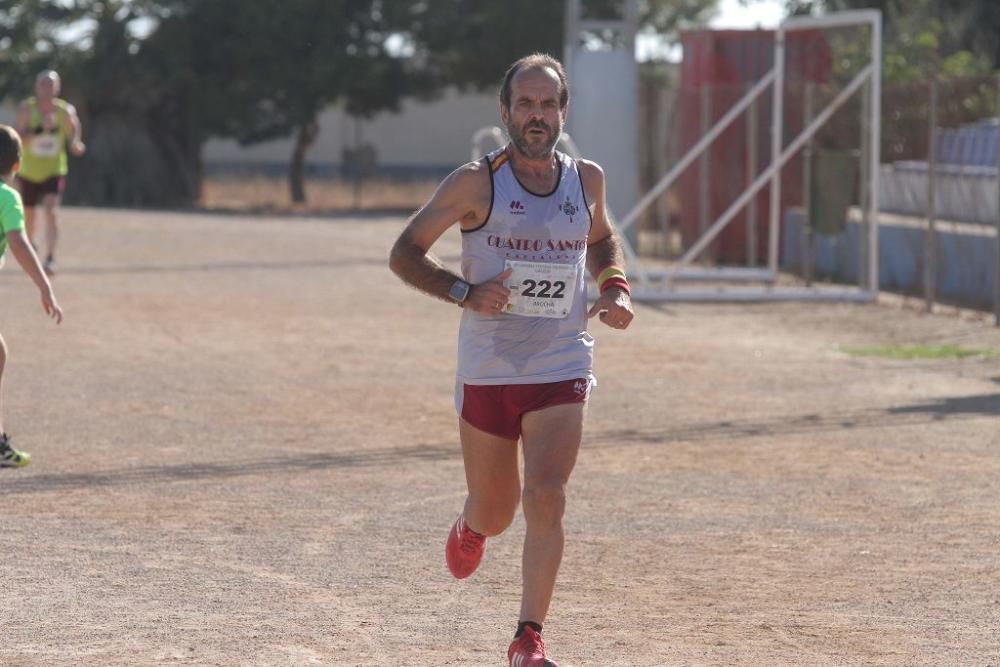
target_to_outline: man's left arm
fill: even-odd
[[[65,129],[69,142],[69,149],[72,154],[79,157],[85,153],[86,147],[82,140],[82,125],[76,112],[75,107],[71,104],[67,103],[65,109],[65,122],[66,124]]]
[[[587,256],[587,268],[597,282],[600,294],[588,313],[588,317],[598,315],[601,321],[613,328],[626,329],[634,318],[630,296],[630,292],[625,273],[624,254],[620,240],[616,235],[606,208],[604,173],[598,165],[582,159],[579,163],[582,182],[590,203],[592,223],[588,239]]]

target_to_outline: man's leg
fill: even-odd
[[[464,511],[465,521],[471,529],[485,536],[494,536],[503,532],[512,522],[519,501],[520,491],[520,478],[518,468],[517,441],[504,438],[481,431],[460,418],[460,432],[468,490]]]
[[[525,463],[524,488],[522,496],[523,510],[527,526],[523,555],[522,571],[523,587],[520,622],[529,621],[542,624],[547,614],[562,556],[564,540],[562,522],[565,506],[565,489],[576,461],[581,441],[584,410],[583,402],[559,405],[525,414],[522,419],[522,435]]]
[[[44,210],[46,225],[46,242],[47,246],[46,261],[47,266],[54,258],[59,236],[58,221],[57,217],[58,213],[58,209],[61,199],[61,195],[57,194],[46,194],[43,198],[42,202]]]
[[[450,531],[445,550],[447,568],[455,578],[463,579],[469,576],[477,569],[484,554],[486,537],[496,535],[504,531],[510,524],[517,506],[520,489],[517,461],[517,440],[493,435],[478,429],[464,419],[460,419],[460,430],[466,474],[468,493],[463,511]]]
[[[36,216],[36,207],[34,206],[24,205],[25,225],[25,230],[30,243],[37,248],[35,240]]]
[[[39,199],[38,184],[27,180],[20,176],[17,176],[17,187],[21,195],[25,218],[25,230],[29,242],[37,248],[35,239],[36,225],[36,205]]]

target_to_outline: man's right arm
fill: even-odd
[[[30,117],[30,111],[27,102],[22,102],[18,108],[14,125],[14,128],[22,138],[22,141],[26,141],[29,137],[27,136],[29,127]]]
[[[431,247],[444,232],[458,222],[463,228],[474,228],[484,221],[489,212],[489,182],[482,163],[470,163],[456,170],[443,181],[428,203],[415,214],[394,244],[390,256],[390,269],[404,281],[420,290],[441,300],[450,301],[449,292],[454,284],[462,278],[446,268],[430,251]],[[509,292],[502,284],[503,274],[495,279],[472,287],[463,305],[478,312],[496,312],[498,304],[506,304]]]

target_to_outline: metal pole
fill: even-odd
[[[785,46],[785,36],[784,25],[778,27],[775,39],[774,62],[775,80],[773,86],[772,107],[771,166],[779,165],[782,147],[784,76]],[[778,237],[780,225],[781,181],[781,171],[780,167],[773,171],[770,192],[768,264],[771,271],[776,274],[778,270]]]
[[[807,285],[811,285],[813,278],[813,232],[814,226],[812,216],[813,211],[812,200],[812,168],[813,146],[814,140],[811,135],[806,144],[803,153],[803,205],[805,210],[804,225],[800,238],[801,266],[803,279]],[[812,121],[815,84],[811,81],[807,81],[805,85],[804,100],[804,124],[807,125]]]
[[[635,50],[635,45],[639,24],[639,4],[638,0],[625,0],[622,16],[625,23],[625,37],[629,52],[634,54]]]
[[[862,288],[869,284],[868,276],[869,272],[869,230],[872,223],[869,209],[870,193],[870,181],[869,177],[871,140],[871,120],[870,116],[871,96],[870,86],[866,86],[860,92],[861,116],[861,129],[859,159],[859,205],[861,212],[861,217],[858,238],[858,250],[859,254],[858,271],[858,285]]]
[[[659,89],[657,96],[657,102],[660,113],[655,114],[658,132],[658,139],[654,152],[655,173],[662,173],[662,169],[672,162],[675,157],[675,147],[671,132],[673,119],[671,114],[661,112],[670,108],[674,100],[665,89]],[[671,212],[669,195],[657,199],[654,213],[660,224],[660,255],[669,259],[671,252]]]
[[[869,290],[873,295],[877,294],[879,286],[879,212],[880,184],[881,114],[882,35],[882,12],[873,12],[872,17],[873,42],[870,110],[871,116],[870,143],[869,155],[870,165],[869,179],[871,190],[869,200],[870,214],[868,227],[869,239],[869,276]]]
[[[363,131],[361,116],[355,118],[354,161],[354,174],[353,203],[354,209],[360,210],[362,201],[363,178],[364,178],[361,159],[362,153]]]
[[[702,236],[709,224],[710,210],[710,162],[711,146],[702,155],[699,161],[698,192],[698,235]],[[711,119],[711,87],[707,85],[701,89],[700,103],[701,135],[706,135],[712,124]]]
[[[756,176],[759,162],[758,157],[757,132],[758,124],[756,99],[754,99],[748,108],[747,121],[747,161],[746,165],[747,185],[751,183]],[[757,264],[757,197],[753,197],[749,204],[746,215],[746,249],[748,266],[753,267]]]
[[[564,22],[565,36],[563,60],[564,69],[569,74],[570,78],[571,84],[575,81],[573,66],[574,66],[574,57],[578,44],[580,38],[579,33],[579,25],[581,17],[581,0],[566,0]]]
[[[1000,199],[998,199],[998,211],[996,221],[995,257],[994,306],[994,315],[995,325],[1000,327]],[[1000,118],[1000,76],[997,77],[997,114]],[[997,157],[998,161],[998,195],[1000,195],[1000,147],[998,147]],[[1000,143],[1000,132],[998,132],[998,143]]]
[[[925,235],[924,260],[924,286],[925,310],[931,313],[935,301],[936,285],[936,190],[937,144],[936,139],[938,119],[938,99],[939,91],[937,79],[931,79],[929,86],[929,110],[928,135],[929,139],[928,160],[927,218],[927,227]]]

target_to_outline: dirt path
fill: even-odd
[[[7,430],[35,459],[27,470],[1,471],[0,665],[22,667],[176,665],[500,666],[516,619],[523,520],[490,544],[482,569],[465,583],[452,580],[443,566],[443,539],[463,499],[464,483],[451,404],[458,309],[416,296],[386,270],[386,255],[402,219],[291,220],[67,209],[58,289],[68,317],[59,329],[45,320],[29,282],[11,263],[0,273],[0,328],[10,348],[5,409]],[[906,362],[848,356],[842,346],[941,342],[1000,349],[1000,332],[984,323],[875,305],[642,306],[628,334],[596,328],[598,381],[568,508],[568,548],[545,636],[562,667],[721,665],[1000,665],[1000,358]],[[440,254],[454,261],[458,239],[447,237]]]

